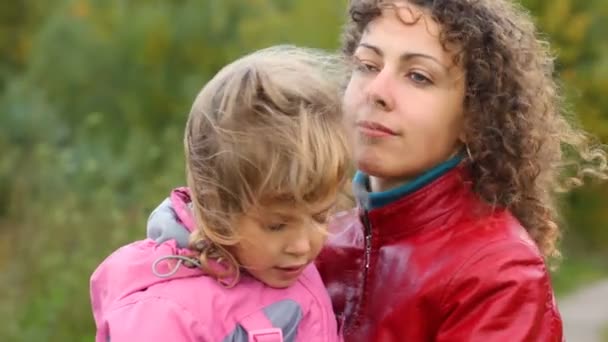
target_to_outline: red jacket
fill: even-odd
[[[547,269],[539,251],[525,230],[514,217],[504,210],[492,210],[473,193],[464,166],[458,166],[426,186],[396,201],[369,212],[359,209],[337,215],[330,227],[330,240],[316,262],[331,296],[335,311],[342,323],[346,341],[484,341],[562,341],[562,323],[555,301]]]

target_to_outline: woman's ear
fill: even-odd
[[[464,145],[466,145],[468,141],[467,135],[467,131],[469,131],[468,126],[469,128],[471,118],[470,117],[466,112],[464,108],[463,110],[462,117],[462,122],[460,128],[460,133],[458,136],[458,140]]]
[[[463,132],[459,135],[458,139],[461,143],[461,151],[463,151],[469,159],[471,161],[473,161],[473,157],[471,152],[467,143],[468,138],[467,140],[466,134],[463,129]]]
[[[465,132],[463,131],[459,136],[458,138],[460,142],[464,145],[466,145],[467,141]]]

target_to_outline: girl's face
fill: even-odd
[[[445,50],[439,40],[441,27],[423,10],[418,7],[403,3],[399,9],[385,9],[380,16],[369,23],[354,54],[355,67],[345,93],[344,102],[347,128],[351,135],[354,158],[357,168],[370,176],[372,191],[382,191],[405,183],[423,172],[448,159],[462,147],[463,113],[465,90],[465,80],[463,68],[453,63],[453,54]]]
[[[288,287],[294,283],[304,270],[317,256],[321,250],[326,237],[326,226],[330,210],[334,207],[334,199],[325,203],[320,203],[303,215],[289,215],[294,212],[294,208],[277,206],[270,210],[252,211],[241,217],[237,224],[240,241],[235,247],[233,251],[236,258],[244,269],[254,277],[271,287],[280,288]]]

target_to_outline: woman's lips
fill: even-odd
[[[367,136],[372,137],[381,137],[394,136],[398,134],[386,126],[372,121],[358,121],[356,125],[360,133]]]

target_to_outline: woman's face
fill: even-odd
[[[370,175],[372,191],[382,191],[405,183],[421,173],[448,159],[457,152],[462,145],[460,136],[463,129],[463,112],[465,88],[465,79],[462,67],[453,63],[453,54],[445,50],[439,40],[440,26],[416,6],[403,4],[398,10],[392,9],[383,10],[382,14],[369,23],[354,54],[355,67],[344,96],[345,120],[352,139],[354,159],[359,170]]]

